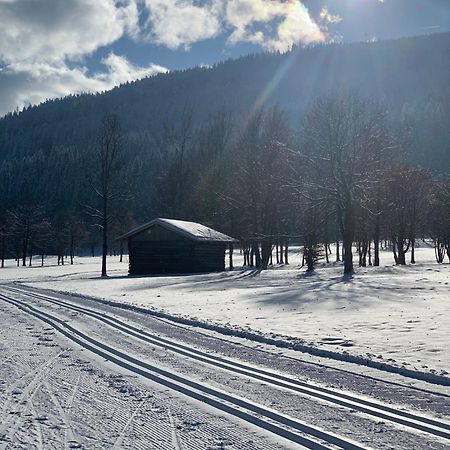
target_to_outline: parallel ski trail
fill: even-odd
[[[119,366],[194,399],[202,402],[253,425],[307,448],[316,450],[336,448],[352,450],[362,450],[368,448],[348,439],[344,438],[309,425],[298,420],[244,399],[210,387],[202,385],[194,381],[165,370],[136,358],[118,349],[99,341],[70,325],[63,320],[22,301],[0,294],[0,299],[47,323],[62,334],[81,346]]]
[[[154,335],[111,316],[101,313],[89,308],[78,306],[50,296],[39,294],[22,289],[7,287],[10,291],[51,303],[92,317],[128,335],[179,354],[228,371],[234,373],[251,377],[260,381],[314,398],[364,413],[374,417],[398,424],[439,437],[450,440],[450,424],[443,421],[406,411],[399,410],[391,406],[358,398],[354,396],[286,377],[282,375],[235,361],[217,356],[212,357],[208,354],[191,347]]]

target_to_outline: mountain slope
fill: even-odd
[[[450,63],[450,34],[437,34],[429,36],[374,43],[338,44],[295,50],[287,54],[261,54],[221,63],[211,69],[201,68],[161,75],[125,85],[102,94],[75,96],[48,102],[36,107],[31,107],[19,114],[8,115],[0,121],[0,158],[7,159],[41,150],[47,151],[53,146],[86,143],[91,137],[105,111],[113,111],[120,115],[125,132],[159,130],[162,120],[172,120],[183,107],[188,106],[192,108],[198,121],[202,121],[218,109],[225,108],[237,114],[244,114],[260,101],[266,104],[278,104],[290,111],[295,124],[315,97],[338,89],[349,88],[387,104],[396,116],[432,101],[437,101],[449,93]]]

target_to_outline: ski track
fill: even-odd
[[[86,352],[67,349],[63,339],[56,335],[54,345],[40,345],[41,352],[32,358],[39,358],[42,363],[54,359],[50,371],[38,375],[30,388],[30,380],[22,379],[25,384],[28,380],[28,391],[22,390],[22,397],[12,403],[21,409],[20,414],[9,414],[9,409],[0,414],[0,423],[6,428],[0,438],[1,449],[20,449],[39,448],[41,439],[46,450],[64,448],[64,423],[61,419],[60,410],[49,397],[47,390],[48,385],[61,406],[66,405],[67,416],[80,444],[68,442],[68,448],[80,448],[99,449],[111,448],[122,432],[122,449],[155,450],[173,450],[172,431],[167,419],[167,407],[171,408],[183,449],[229,448],[246,450],[285,449],[289,447],[254,432],[253,428],[246,428],[224,417],[217,417],[201,408],[193,408],[191,404],[175,395],[169,395],[156,387],[152,388],[135,382],[132,378],[112,372],[90,362]],[[48,326],[2,302],[0,317],[3,322],[0,331],[2,338],[8,336],[10,343],[8,350],[10,355],[31,355],[28,346],[39,345],[38,333],[45,334]],[[0,373],[1,386],[6,387],[5,395],[11,395],[9,374],[26,370],[19,360],[12,357],[10,360],[14,370]],[[8,428],[4,419],[14,415],[14,421]],[[19,326],[24,323],[33,327],[33,333]],[[29,402],[33,385],[33,412]],[[228,442],[227,446],[221,447],[220,442]]]
[[[50,372],[52,366],[58,357],[59,358],[63,352],[59,352],[54,358],[44,364],[42,368],[36,373],[32,379],[21,393],[20,397],[13,400],[18,406],[10,412],[8,417],[4,420],[2,422],[0,426],[0,436],[5,435],[7,430],[13,435],[20,425],[20,415],[25,413],[29,409],[34,410],[33,399],[37,392],[44,382]],[[6,443],[0,443],[0,450],[6,449]],[[5,406],[7,407],[12,404],[12,400]]]
[[[64,432],[64,449],[73,448],[77,444],[77,440],[71,424],[71,421],[65,410],[63,408],[55,393],[47,381],[44,382],[45,389],[48,393],[49,397],[56,408],[58,412],[60,418],[64,424],[65,431]]]
[[[137,359],[124,352],[96,340],[66,323],[58,318],[20,301],[1,295],[1,299],[46,322],[68,338],[99,356],[103,357],[117,365],[194,399],[209,405],[221,411],[236,417],[294,443],[299,444],[311,449],[329,449],[335,447],[350,450],[360,450],[368,448],[354,442],[350,439],[341,437],[279,413],[275,411],[246,400],[200,384]]]
[[[346,407],[386,420],[450,439],[450,424],[408,412],[404,412],[390,406],[368,401],[343,393],[305,383],[241,363],[216,356],[212,357],[208,354],[175,342],[148,333],[111,316],[99,313],[91,309],[70,304],[52,297],[32,293],[16,289],[11,290],[73,310],[83,313],[123,332],[144,341],[208,364],[221,368],[240,375],[245,375],[272,384],[342,406]]]
[[[312,392],[305,392],[305,388],[312,388],[304,383],[295,383],[291,380],[276,374],[261,370],[217,357],[212,358],[206,354],[176,343],[158,338],[110,316],[105,315],[89,309],[65,303],[58,299],[50,297],[15,289],[15,291],[45,301],[89,315],[127,333],[146,341],[151,340],[152,344],[161,346],[167,349],[178,352],[186,356],[233,371],[262,380],[266,382],[281,386],[285,389],[297,389],[301,386],[300,392],[307,395],[312,395],[326,401],[333,401],[341,406],[345,406],[369,414],[375,414],[371,409],[376,408],[375,415],[384,420],[393,420],[400,424],[412,427],[450,439],[450,424],[414,414],[401,412],[387,406],[360,400],[325,389],[313,388]],[[131,417],[124,425],[123,429],[116,442],[122,442],[124,432],[130,425],[139,408],[138,404]],[[177,448],[178,438],[173,423],[173,417],[168,409],[169,422],[174,433],[173,437],[174,447]],[[340,448],[351,448],[352,443],[348,443]],[[25,308],[32,308],[26,304]],[[182,448],[181,443],[178,448]],[[353,448],[362,448],[356,446]]]
[[[370,356],[370,352],[365,355],[351,353],[346,350],[342,351],[330,350],[316,344],[310,345],[297,338],[271,333],[267,335],[263,332],[255,329],[210,321],[201,320],[196,317],[171,313],[153,308],[148,308],[129,303],[100,298],[96,298],[96,302],[101,302],[114,307],[133,310],[159,318],[168,320],[180,324],[212,331],[228,336],[248,339],[257,342],[274,346],[285,349],[291,349],[298,352],[339,361],[346,362],[368,367],[414,379],[443,386],[450,386],[450,378],[446,372],[439,374],[435,370],[425,371],[414,368],[412,369],[389,359],[377,360],[375,355]],[[172,283],[172,286],[183,287],[189,287],[194,291],[196,284],[203,286],[209,284],[213,285],[224,280],[181,281]],[[332,345],[346,343],[340,338],[322,338],[322,344]],[[259,272],[255,270],[243,275],[237,274],[229,275],[228,280],[252,277]],[[61,292],[68,295],[74,295],[74,292]],[[152,287],[157,289],[160,285],[156,284]],[[390,290],[399,289],[395,285]]]
[[[167,410],[169,421],[172,431],[172,439],[174,450],[183,450],[180,440],[178,436],[177,430],[174,423],[173,416],[169,407]]]

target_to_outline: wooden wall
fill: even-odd
[[[221,271],[225,270],[225,250],[228,243],[206,242],[199,242],[187,239],[173,232],[157,227],[161,230],[154,230],[150,233],[143,232],[128,239],[129,256],[129,275],[139,275],[157,273],[192,273]]]

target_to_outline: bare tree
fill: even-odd
[[[428,222],[428,228],[434,243],[436,259],[438,263],[443,263],[446,255],[450,263],[450,180],[435,182],[432,187],[430,195],[430,204],[427,212]]]
[[[4,268],[7,249],[7,243],[9,235],[10,235],[8,215],[7,215],[6,211],[0,211],[0,253],[1,267]]]
[[[49,230],[49,224],[44,213],[44,208],[40,205],[28,205],[26,206],[19,206],[8,213],[8,218],[11,225],[11,234],[15,243],[17,261],[22,260],[22,266],[26,266],[27,255],[29,256],[30,266],[32,262],[33,251],[41,249],[44,244]]]
[[[244,257],[249,266],[254,264],[260,269],[266,269],[271,259],[273,247],[280,232],[280,225],[283,219],[280,213],[283,196],[283,165],[287,152],[287,145],[290,133],[286,113],[278,108],[273,108],[266,111],[262,109],[255,112],[243,125],[238,136],[233,155],[234,175],[229,193],[229,199],[232,204],[238,205],[239,223],[237,233],[245,243]],[[284,261],[287,261],[287,243],[285,237],[283,242],[285,246]]]
[[[428,191],[430,184],[430,174],[425,170],[416,166],[398,166],[390,169],[387,173],[385,183],[387,208],[389,212],[387,218],[390,236],[392,241],[395,263],[401,265],[406,265],[406,253],[411,249],[411,263],[415,263],[414,249],[416,236],[420,223],[424,218],[425,205]]]
[[[189,207],[187,203],[189,190],[188,189],[188,183],[190,178],[189,165],[189,161],[193,151],[194,136],[196,131],[194,125],[194,116],[191,108],[185,106],[177,120],[164,122],[162,137],[162,142],[160,142],[161,150],[169,159],[166,163],[166,167],[165,172],[161,178],[161,183],[159,191],[159,195],[161,202],[161,209],[166,211],[174,217],[182,217]]]
[[[97,200],[93,205],[87,205],[88,214],[95,220],[95,225],[101,229],[102,233],[102,263],[101,276],[106,278],[107,274],[108,234],[109,230],[109,225],[113,219],[113,203],[126,197],[123,179],[120,175],[123,165],[123,140],[119,121],[117,116],[113,114],[108,114],[103,117],[98,133],[97,143],[91,165],[87,170],[88,179]]]
[[[324,247],[319,243],[321,231],[322,231],[325,223],[323,216],[323,209],[314,204],[307,204],[310,202],[306,201],[302,205],[304,213],[300,222],[300,230],[302,235],[303,245],[303,262],[306,263],[308,272],[312,272],[323,255],[323,251]]]
[[[195,205],[195,212],[193,215],[196,220],[204,220],[208,221],[212,218],[216,219],[223,213],[220,200],[222,194],[225,188],[229,171],[229,164],[227,158],[230,147],[231,135],[232,127],[231,116],[228,112],[221,110],[211,118],[205,127],[200,130],[198,134],[198,148],[192,157],[191,161],[194,183],[192,183],[191,190],[191,204]]]
[[[380,183],[381,175],[377,169],[379,165],[378,161],[385,153],[387,148],[392,146],[388,131],[384,123],[385,114],[380,108],[372,106],[355,95],[347,94],[318,100],[307,117],[303,131],[301,155],[305,160],[306,168],[302,182],[303,195],[324,208],[330,205],[336,216],[343,241],[344,274],[353,273],[353,262],[352,247],[355,235],[358,208],[367,209],[369,193]]]

